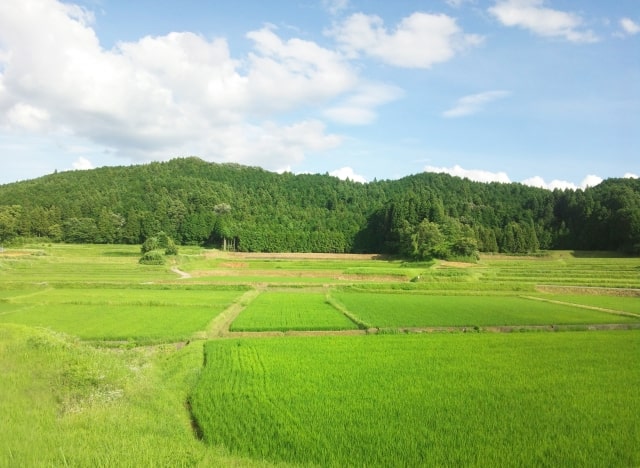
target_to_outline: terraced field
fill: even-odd
[[[0,466],[269,466],[280,463],[290,466],[464,466],[640,466],[640,394],[640,260],[599,253],[554,252],[537,257],[486,256],[475,265],[443,262],[422,263],[358,256],[241,255],[185,247],[168,266],[140,266],[137,246],[30,245],[0,253],[0,394],[4,396],[0,411]]]

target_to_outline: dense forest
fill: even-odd
[[[480,183],[443,174],[423,173],[391,181],[376,181],[365,184],[342,180],[328,175],[278,174],[254,167],[209,163],[192,157],[128,167],[107,167],[86,171],[70,171],[0,186],[0,241],[6,245],[19,239],[38,237],[56,242],[140,244],[161,231],[180,244],[202,244],[241,251],[326,252],[360,252],[394,254],[412,258],[468,258],[479,252],[529,253],[542,249],[614,250],[640,255],[640,179],[608,179],[597,186],[583,190],[547,190],[514,183]]]

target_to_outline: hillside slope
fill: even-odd
[[[46,237],[54,241],[105,243],[138,243],[162,230],[180,243],[219,245],[225,238],[234,249],[245,251],[370,252],[397,253],[416,256],[438,254],[438,248],[461,254],[477,249],[484,251],[526,252],[543,248],[604,249],[640,253],[640,181],[632,179],[608,179],[593,189],[552,191],[517,184],[479,183],[442,174],[424,173],[393,181],[376,181],[366,184],[344,181],[328,175],[278,174],[254,167],[209,163],[192,157],[151,164],[58,173],[31,180],[0,186],[0,241],[6,243],[17,237]]]

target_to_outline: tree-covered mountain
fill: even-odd
[[[365,252],[399,254],[416,258],[472,255],[477,250],[521,253],[553,248],[618,250],[640,254],[640,179],[609,179],[595,187],[582,190],[549,191],[520,184],[480,183],[443,174],[423,173],[392,181],[376,181],[365,184],[340,180],[329,175],[277,174],[259,168],[228,164],[208,163],[194,157],[127,167],[107,167],[86,171],[70,171],[0,186],[0,242],[6,243],[17,237],[45,237],[55,241],[90,243],[140,243],[162,230],[179,244],[207,244],[247,251]]]

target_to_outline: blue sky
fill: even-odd
[[[445,172],[482,181],[520,182],[547,188],[580,188],[611,177],[637,177],[640,173],[640,5],[637,0],[454,0],[409,1],[307,0],[208,2],[192,0],[160,1],[80,0],[65,3],[55,0],[2,0],[0,10],[0,184],[38,177],[52,172],[115,165],[128,165],[194,155],[213,162],[235,162],[277,171],[327,173],[360,181],[397,178],[425,171]]]

